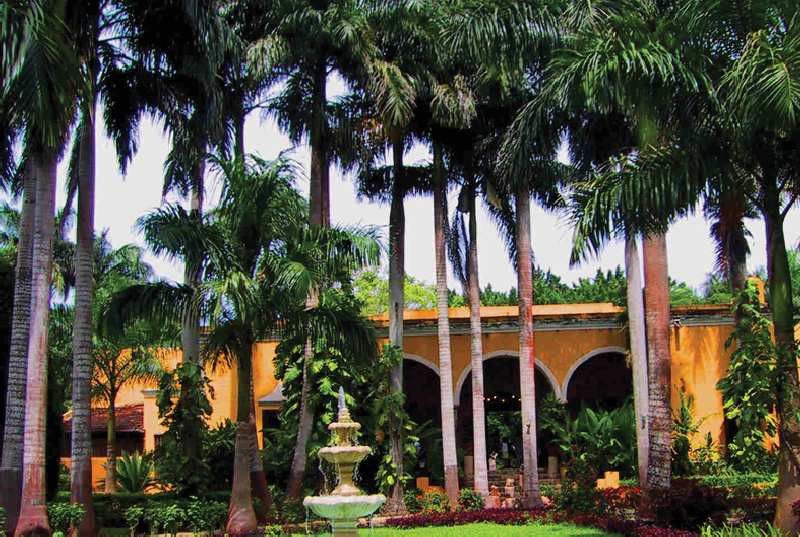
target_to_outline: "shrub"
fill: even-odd
[[[723,491],[700,485],[696,480],[684,479],[673,479],[671,488],[660,497],[653,499],[656,519],[662,525],[675,528],[695,531],[704,525],[722,522],[730,506]]]
[[[51,527],[54,531],[59,531],[65,533],[69,532],[73,528],[77,526],[82,521],[85,514],[85,508],[79,504],[55,502],[57,503],[52,503],[47,506],[48,516]]]
[[[278,525],[270,525],[265,527],[264,533],[264,537],[287,537],[288,534],[283,530],[282,526]]]
[[[4,508],[0,506],[0,537],[6,537],[7,516]]]
[[[484,508],[484,499],[481,494],[469,488],[464,488],[460,490],[458,505],[459,509],[463,511],[476,511]]]
[[[228,510],[228,505],[222,502],[203,500],[194,498],[185,505],[185,511],[187,527],[193,532],[212,531],[223,528],[227,518]]]
[[[701,532],[701,537],[782,537],[781,532],[769,524],[744,524],[740,526],[730,526],[726,525],[719,527],[705,526]]]
[[[450,510],[449,500],[446,494],[439,492],[429,492],[424,494],[421,501],[423,513],[444,513]]]
[[[386,519],[386,525],[401,528],[410,528],[428,526],[448,526],[484,522],[500,524],[519,525],[527,524],[537,520],[543,520],[545,511],[541,510],[529,511],[513,509],[484,509],[476,511],[464,511],[429,513],[424,513],[402,517]]]
[[[404,492],[404,503],[408,512],[411,513],[417,513],[422,511],[422,504],[420,500],[420,496],[421,492],[417,489],[409,489]]]
[[[127,523],[127,527],[131,530],[131,534],[136,534],[138,529],[140,531],[144,516],[145,511],[143,507],[137,506],[133,506],[126,509],[124,516]]]
[[[176,504],[156,505],[146,508],[144,516],[145,520],[154,534],[160,532],[174,534],[184,527],[186,520],[186,512]]]
[[[626,510],[636,510],[640,503],[642,496],[642,492],[639,487],[621,486],[619,488],[613,489],[605,489],[600,494],[600,511],[616,514]]]
[[[117,484],[122,492],[131,493],[142,493],[153,484],[151,477],[153,470],[153,463],[149,456],[138,453],[130,454],[123,452],[122,456],[116,460],[116,476]]]
[[[701,476],[696,478],[698,482],[702,485],[718,489],[725,489],[729,498],[751,498],[776,495],[777,491],[777,474],[741,473],[735,473],[731,472],[717,475]]]

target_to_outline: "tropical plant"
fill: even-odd
[[[124,451],[121,456],[116,462],[115,475],[117,482],[117,489],[125,493],[143,493],[154,484],[153,476],[154,466],[150,455],[147,454],[143,455],[138,452],[131,454]]]
[[[772,471],[774,468],[761,468],[767,451],[767,441],[778,433],[773,412],[776,403],[777,363],[778,350],[773,342],[770,322],[761,311],[757,290],[753,283],[739,294],[733,307],[738,317],[738,322],[733,332],[726,342],[726,346],[736,345],[731,355],[726,374],[718,383],[717,387],[722,392],[725,417],[735,423],[735,434],[728,441],[726,454],[729,462],[739,471]]]

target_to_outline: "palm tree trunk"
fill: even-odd
[[[318,226],[330,226],[329,193],[329,170],[326,139],[327,67],[324,61],[320,61],[315,69],[312,102],[312,122],[310,135],[311,155],[310,186],[309,200],[310,210],[310,224]],[[294,453],[287,486],[287,495],[291,498],[299,498],[305,473],[307,444],[312,432],[314,413],[310,399],[311,390],[308,367],[313,355],[313,343],[309,337],[305,343],[303,363],[303,384],[301,390],[300,413]],[[306,301],[307,309],[315,308],[318,303],[317,293],[312,291]]]
[[[646,487],[649,453],[648,382],[647,351],[644,311],[644,304],[642,290],[642,278],[639,255],[635,237],[627,236],[625,243],[625,259],[627,286],[627,300],[629,335],[630,342],[635,413],[639,482],[642,487]]]
[[[403,351],[404,289],[405,274],[404,263],[405,218],[404,209],[404,167],[403,163],[404,149],[402,138],[398,136],[393,141],[393,156],[394,180],[389,219],[389,337],[390,344]],[[391,430],[390,435],[390,451],[398,478],[391,491],[387,508],[388,512],[405,512],[403,478],[405,471],[403,438],[401,430]],[[403,366],[402,361],[391,372],[390,384],[393,393],[403,393]]]
[[[28,347],[27,375],[25,401],[24,445],[21,508],[15,532],[16,537],[27,537],[33,535],[49,535],[50,531],[45,501],[45,431],[47,387],[47,362],[49,306],[54,226],[54,214],[57,162],[55,152],[47,151],[31,156],[37,179],[37,188],[32,261],[31,310]]]
[[[245,152],[244,131],[246,116],[246,112],[241,108],[234,119],[234,157],[238,159],[244,160]]]
[[[0,507],[5,508],[9,535],[13,534],[20,507],[22,479],[23,441],[25,414],[25,403],[28,339],[31,310],[32,274],[32,259],[37,183],[37,176],[30,161],[25,169],[24,193],[15,271],[14,300],[10,343],[4,431],[2,449],[2,467],[0,467]]]
[[[671,435],[672,425],[670,401],[671,386],[669,282],[668,277],[666,235],[662,234],[647,236],[643,242],[645,290],[645,311],[647,342],[649,394],[650,444],[647,477],[647,487],[654,491],[669,489],[671,480]]]
[[[443,454],[445,478],[445,487],[452,510],[458,506],[459,487],[458,464],[456,450],[451,351],[448,298],[445,229],[447,222],[447,188],[440,143],[434,142],[434,172],[435,176],[434,199],[434,244],[436,264],[437,322],[440,380]]]
[[[467,260],[468,266],[468,292],[470,311],[470,319],[472,382],[473,442],[474,476],[474,489],[485,497],[489,496],[484,402],[482,332],[480,304],[480,289],[478,267],[477,242],[476,191],[471,169],[471,162],[469,162],[468,180],[470,181],[469,212],[469,247]]]
[[[107,447],[105,488],[104,492],[108,494],[117,493],[116,466],[117,449],[116,442],[116,402],[115,404],[116,395],[110,397],[108,409],[107,434]]]
[[[84,113],[80,144],[78,191],[77,241],[75,259],[76,282],[75,289],[75,309],[73,331],[72,424],[71,441],[71,502],[81,504],[85,510],[85,516],[77,529],[79,537],[93,537],[96,533],[94,511],[92,501],[92,485],[90,403],[93,353],[93,325],[92,312],[93,296],[95,169],[95,154],[94,105]]]
[[[800,425],[796,416],[797,410],[800,406],[800,382],[797,363],[797,344],[795,340],[792,298],[792,284],[783,228],[784,216],[781,212],[780,196],[774,178],[768,178],[764,190],[764,218],[766,223],[769,289],[776,345],[778,349],[778,383],[776,407],[779,425],[778,496],[774,525],[788,535],[797,535],[800,525],[793,511],[793,505],[800,500]]]
[[[252,446],[251,442],[255,429],[250,419],[251,409],[251,403],[250,386],[252,382],[252,375],[251,358],[248,350],[237,355],[237,431],[235,445],[233,485],[226,527],[226,532],[232,535],[251,535],[256,531],[257,523],[255,512],[252,505],[250,471]]]
[[[523,480],[522,503],[524,508],[535,508],[541,505],[541,501],[538,478],[537,440],[535,381],[535,365],[533,319],[533,292],[532,255],[530,217],[530,192],[527,184],[520,184],[515,195],[516,211],[516,230],[517,264],[519,296],[519,355],[523,461]]]
[[[200,314],[194,306],[187,311],[182,321],[181,342],[183,363],[193,362],[198,363],[200,359]],[[190,196],[190,211],[202,217],[204,204],[204,193],[205,161],[201,159],[194,170],[195,175]],[[193,423],[186,427],[186,435],[181,447],[184,455],[188,460],[196,460],[200,458],[201,443],[200,438],[201,422],[193,416]],[[187,263],[184,273],[184,283],[196,290],[200,286],[202,275],[197,267],[193,267],[191,263]],[[179,397],[184,400],[186,395],[182,386]]]
[[[287,488],[287,496],[297,500],[301,495],[307,457],[307,445],[312,433],[314,415],[310,405],[311,381],[309,367],[314,353],[313,342],[310,336],[306,338],[303,360],[303,369],[297,437]],[[313,302],[310,297],[308,303]]]
[[[249,384],[249,421],[251,425],[250,456],[250,470],[251,492],[252,496],[259,499],[261,503],[260,508],[255,512],[259,523],[265,523],[267,515],[272,503],[272,499],[269,492],[263,464],[259,451],[257,434],[255,398],[254,385],[251,371],[251,376]],[[250,345],[252,357],[253,343]]]
[[[309,199],[312,224],[326,226],[330,225],[329,170],[326,139],[327,67],[324,61],[320,61],[315,69],[312,102],[312,122],[310,135],[311,157],[310,182],[310,192]]]

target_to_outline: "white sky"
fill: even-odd
[[[129,167],[127,177],[122,177],[117,168],[113,145],[102,132],[98,136],[97,163],[96,230],[108,228],[111,242],[116,246],[128,243],[143,243],[133,227],[137,218],[160,204],[163,178],[163,163],[170,143],[159,126],[143,120],[140,131],[139,152]],[[565,221],[536,207],[532,213],[533,247],[537,263],[544,268],[548,268],[568,282],[594,274],[597,268],[610,269],[623,264],[623,245],[618,242],[608,245],[599,258],[572,269],[568,267],[571,233]],[[700,213],[676,223],[668,233],[669,270],[672,278],[686,282],[698,288],[714,264],[714,249],[708,233],[709,227]],[[411,198],[406,201],[406,269],[408,274],[428,282],[434,282],[433,211],[432,198]],[[357,201],[352,179],[332,167],[331,180],[332,221],[336,224],[365,224],[381,226],[385,238],[388,225],[388,206]],[[516,285],[516,278],[494,226],[482,209],[479,213],[479,269],[482,286],[490,282],[495,289],[504,290]],[[247,119],[245,133],[246,151],[269,159],[292,147],[290,141],[280,133],[272,121],[263,121],[255,112]],[[763,224],[758,220],[746,222],[752,234],[748,267],[751,271],[765,264],[765,245]],[[179,265],[147,255],[159,276],[179,281],[182,271]],[[795,247],[800,237],[800,211],[794,209],[787,219],[785,228],[788,246]],[[306,171],[310,160],[308,146],[293,148],[292,155]],[[405,156],[408,163],[430,159],[424,147],[415,147]],[[58,203],[64,204],[63,177],[66,168],[62,163]],[[206,199],[214,199],[219,186],[209,177],[208,183],[212,191]],[[305,176],[298,185],[304,192],[308,192],[308,182]],[[457,283],[451,279],[448,286],[456,289]]]

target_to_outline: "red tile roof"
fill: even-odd
[[[116,408],[116,432],[133,432],[144,433],[143,404],[133,405],[121,406]],[[92,432],[106,432],[108,417],[108,408],[93,408],[91,412],[91,428]],[[66,432],[70,432],[72,425],[72,417],[71,412],[64,417],[64,427]]]

